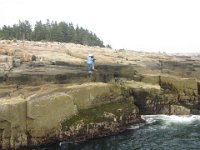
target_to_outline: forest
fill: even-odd
[[[36,22],[33,28],[32,26],[28,20],[23,21],[19,21],[18,24],[14,24],[13,26],[7,26],[5,25],[0,28],[0,39],[3,40],[18,40],[39,41],[53,41],[59,42],[74,43],[83,45],[94,46],[105,47],[102,40],[100,40],[95,33],[92,32],[77,25],[75,26],[71,23],[61,22],[51,21],[47,19],[46,24],[41,21],[36,21]],[[112,47],[109,45],[105,46],[108,47]]]

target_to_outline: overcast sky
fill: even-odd
[[[12,25],[20,21],[29,20],[31,24],[35,24],[35,22],[41,20],[45,23],[47,18],[54,21],[60,21],[71,22],[75,25],[81,26],[97,34],[98,37],[104,41],[104,44],[110,44],[115,49],[123,49],[148,51],[173,52],[200,52],[200,0],[0,0],[0,26],[5,25]]]

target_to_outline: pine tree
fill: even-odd
[[[40,22],[36,22],[34,31],[33,38],[35,41],[39,41],[47,39],[46,38],[45,34],[46,35],[45,25],[42,24],[42,21],[38,21]]]
[[[75,29],[74,25],[72,23],[60,22],[59,23],[52,21],[50,24],[50,20],[47,19],[46,23],[44,24],[43,25],[42,21],[37,21],[33,30],[28,20],[23,21],[19,21],[19,23],[18,24],[14,24],[12,27],[4,25],[0,30],[0,38],[3,39],[9,39],[28,40],[32,40],[39,41],[43,40],[48,41],[69,42],[70,42],[84,45],[106,47],[103,45],[103,41],[98,38],[95,34],[77,25]]]
[[[50,20],[48,18],[47,21],[45,25],[46,30],[45,39],[48,41],[52,41],[51,28]]]

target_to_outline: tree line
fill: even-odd
[[[4,25],[4,26],[0,28],[0,39],[11,40],[18,40],[39,41],[53,41],[62,42],[73,43],[91,46],[96,46],[105,47],[102,40],[96,36],[96,34],[81,27],[77,26],[75,26],[71,23],[61,22],[51,21],[47,20],[46,23],[42,23],[42,21],[37,21],[35,24],[34,28],[32,30],[32,27],[28,20],[24,20],[26,21],[19,21],[19,23],[12,26],[8,26]],[[110,48],[110,45],[106,46]]]

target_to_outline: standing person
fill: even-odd
[[[88,70],[89,73],[92,73],[93,69],[93,64],[94,62],[92,56],[94,55],[90,54],[89,54],[87,58]]]

